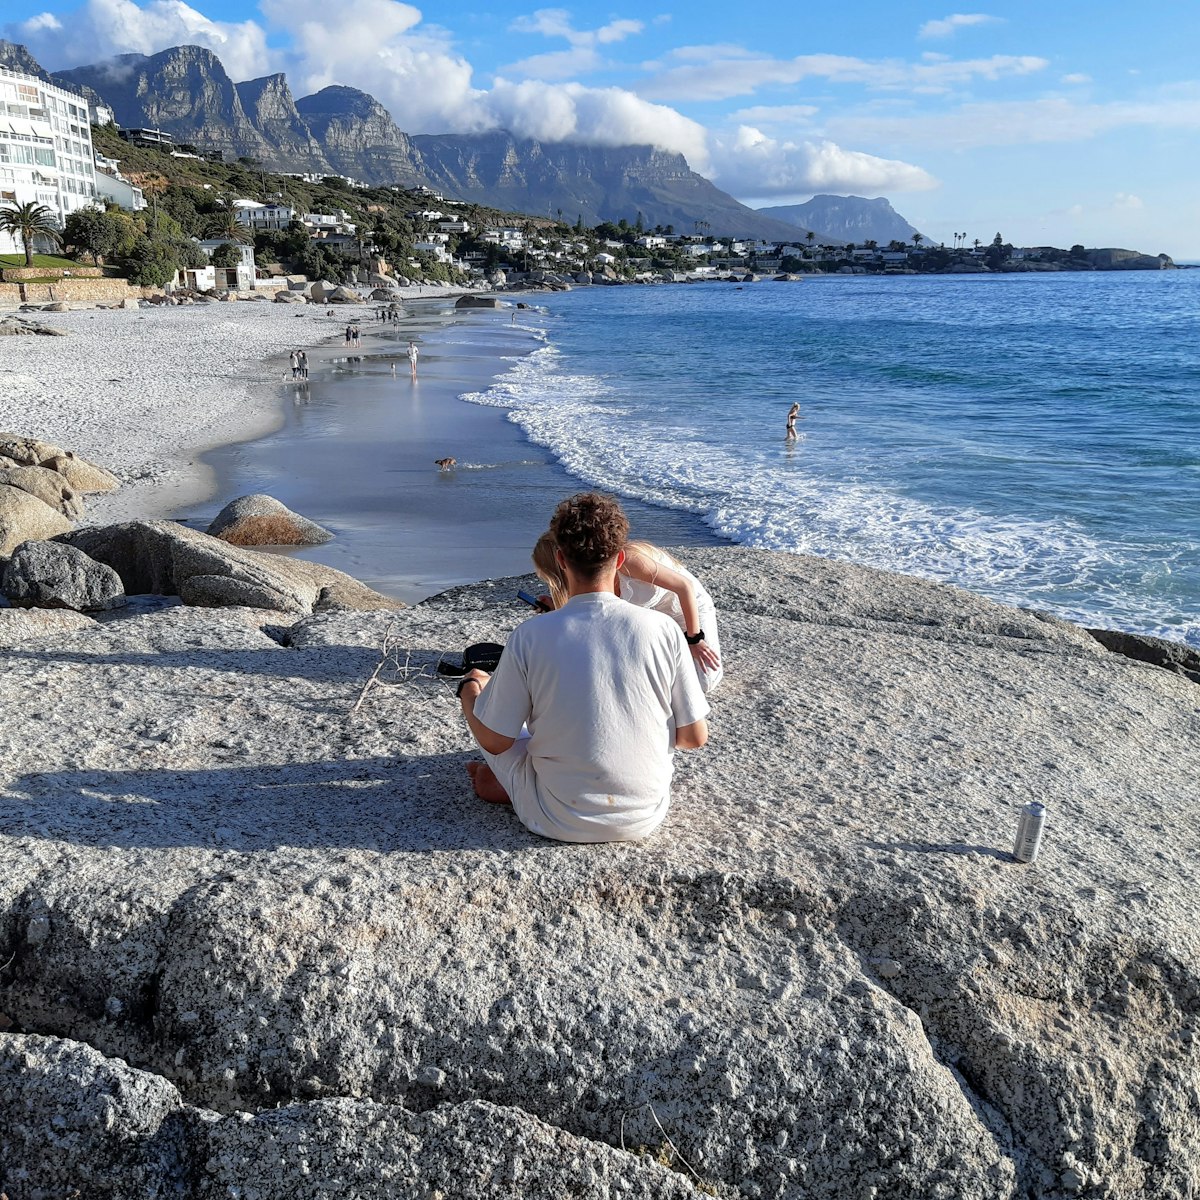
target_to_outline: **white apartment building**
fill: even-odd
[[[95,203],[93,155],[87,101],[79,95],[54,86],[34,76],[0,66],[0,205],[39,203],[50,209],[61,226],[69,213]],[[0,234],[0,253],[20,253],[17,238]]]

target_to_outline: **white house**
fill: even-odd
[[[297,216],[296,210],[283,204],[263,204],[246,199],[237,199],[233,204],[238,222],[257,232],[284,230]]]
[[[459,219],[452,219],[448,220],[443,220],[438,223],[438,228],[440,232],[450,234],[465,234],[469,232],[471,227],[469,223],[465,220]]]
[[[70,213],[93,204],[96,198],[95,175],[87,99],[30,75],[0,66],[0,204],[17,205],[36,202],[49,208],[60,227]],[[0,253],[16,253],[21,250],[16,237],[0,234]]]

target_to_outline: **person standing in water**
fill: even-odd
[[[415,342],[410,340],[407,349],[407,355],[410,366],[411,378],[415,381],[417,377],[417,365],[419,350]]]
[[[798,402],[794,402],[787,415],[786,432],[786,440],[793,441],[797,439],[797,434],[795,426],[800,410],[800,406]]]

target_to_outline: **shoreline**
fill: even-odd
[[[412,603],[483,578],[503,578],[527,572],[529,552],[560,498],[588,486],[570,473],[548,449],[531,441],[504,408],[465,401],[462,396],[489,390],[517,362],[544,345],[539,331],[510,323],[510,310],[452,309],[443,302],[413,305],[397,326],[364,321],[361,345],[347,349],[338,338],[311,359],[311,379],[303,386],[283,380],[281,425],[260,439],[219,447],[204,456],[219,481],[220,499],[262,491],[334,532],[334,540],[321,546],[275,551],[338,568],[391,597]],[[726,545],[695,515],[622,498],[638,535],[670,545]],[[173,515],[203,529],[216,511],[191,505]],[[421,348],[417,383],[411,383],[403,348],[411,335]],[[456,468],[442,473],[433,465],[441,457],[455,457]]]
[[[105,466],[122,480],[117,492],[90,497],[81,525],[167,518],[187,506],[207,503],[216,497],[217,478],[205,459],[222,447],[250,442],[276,431],[284,420],[277,386],[292,347],[314,348],[333,342],[333,334],[314,324],[327,310],[314,305],[296,309],[262,300],[128,310],[77,308],[64,313],[37,313],[38,320],[67,331],[69,338],[13,337],[0,339],[0,400],[5,430],[57,443]],[[464,289],[402,289],[404,301],[461,295]],[[347,317],[356,317],[373,306],[368,302],[331,309]]]

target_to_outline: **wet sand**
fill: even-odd
[[[413,602],[451,586],[528,571],[529,552],[559,500],[585,486],[560,467],[546,449],[531,444],[501,409],[461,401],[461,394],[482,390],[516,358],[543,344],[529,330],[512,323],[510,310],[455,310],[452,300],[410,304],[406,322],[386,328],[364,317],[359,348],[336,342],[310,350],[310,378],[306,386],[283,382],[283,427],[256,441],[219,448],[204,457],[219,481],[214,502],[178,513],[202,529],[223,503],[244,493],[265,492],[336,533],[332,543],[299,551],[301,556],[333,566],[394,597]],[[719,541],[696,516],[632,502],[625,504],[636,535],[665,545],[712,545]],[[412,382],[404,352],[411,336],[420,346],[418,380]],[[459,465],[441,472],[433,460],[453,456]]]

